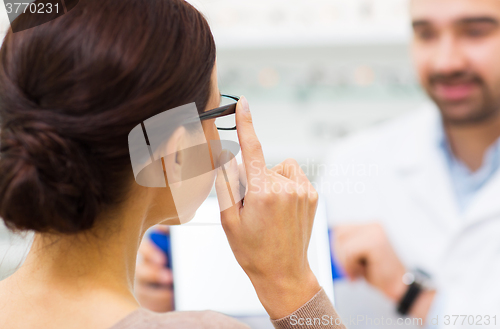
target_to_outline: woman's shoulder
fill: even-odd
[[[109,329],[161,329],[165,328],[188,329],[207,329],[216,328],[224,329],[228,328],[235,329],[250,329],[248,326],[230,317],[220,313],[212,311],[187,311],[179,312],[157,313],[141,308],[133,312]]]

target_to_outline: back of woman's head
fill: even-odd
[[[215,44],[207,22],[199,12],[183,0],[80,0],[76,6],[66,14],[47,23],[16,33],[8,32],[0,51],[0,215],[11,229],[58,233],[77,233],[92,228],[99,213],[124,201],[133,181],[127,139],[130,130],[149,117],[180,105],[195,102],[199,112],[207,106],[211,92],[210,80],[215,61]],[[20,16],[14,24],[29,19],[28,13]]]

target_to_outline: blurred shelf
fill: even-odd
[[[292,48],[315,47],[333,47],[356,46],[404,45],[408,45],[411,40],[410,28],[402,28],[378,29],[368,28],[352,30],[346,29],[342,31],[336,30],[332,31],[318,30],[274,31],[266,33],[259,33],[256,31],[221,30],[213,29],[214,38],[218,49],[236,49],[259,48]]]
[[[211,27],[219,49],[232,48],[266,48],[289,47],[332,46],[384,44],[405,44],[409,42],[411,35],[411,22],[409,12],[409,0],[275,0],[271,1],[265,0],[242,1],[232,0],[188,0],[205,15]]]

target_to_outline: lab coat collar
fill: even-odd
[[[397,147],[387,156],[392,156],[393,169],[400,178],[408,183],[410,192],[424,204],[432,209],[432,213],[439,214],[437,220],[442,224],[455,229],[483,220],[490,219],[495,216],[500,217],[500,169],[478,192],[467,208],[462,214],[457,203],[456,193],[451,180],[446,157],[439,143],[442,136],[440,125],[442,124],[439,111],[435,105],[427,105],[422,111],[426,113],[416,117],[405,137],[398,140]]]
[[[500,170],[498,170],[494,176],[480,189],[471,201],[464,214],[465,221],[470,224],[482,220],[492,219],[492,218],[496,217],[500,220]]]
[[[402,132],[403,136],[398,140],[397,149],[391,151],[394,171],[399,178],[403,180],[408,189],[408,193],[414,197],[422,206],[429,209],[428,214],[435,216],[435,222],[447,231],[458,229],[462,221],[456,219],[461,217],[445,156],[440,148],[439,141],[439,133],[440,115],[436,105],[430,105],[422,109],[422,115],[415,116],[409,126],[408,131]]]

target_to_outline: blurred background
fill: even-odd
[[[190,0],[192,4],[205,14],[212,28],[218,50],[219,87],[222,93],[245,95],[249,101],[257,133],[262,143],[267,163],[271,166],[291,157],[308,166],[316,166],[325,161],[328,147],[348,135],[417,109],[427,100],[418,83],[409,54],[411,32],[408,9],[409,0]],[[10,274],[19,263],[26,247],[16,245],[16,238],[0,226],[0,279]],[[9,27],[4,4],[0,8],[0,32],[3,36]]]
[[[219,85],[221,92],[246,96],[250,103],[258,135],[262,142],[267,162],[271,165],[279,163],[288,157],[294,157],[301,163],[320,163],[324,160],[326,147],[345,136],[417,108],[426,100],[417,80],[409,54],[409,44],[411,33],[407,0],[254,0],[250,1],[234,0],[189,0],[192,4],[205,14],[212,28],[218,50]],[[0,30],[2,40],[9,26],[4,5],[0,9]]]
[[[289,157],[295,157],[301,164],[324,161],[325,148],[342,137],[417,108],[425,100],[412,67],[409,52],[409,44],[411,33],[407,0],[255,0],[249,1],[227,0],[192,0],[193,4],[206,15],[213,31],[218,49],[219,88],[223,92],[246,96],[250,103],[258,135],[262,142],[267,162],[276,164]]]

